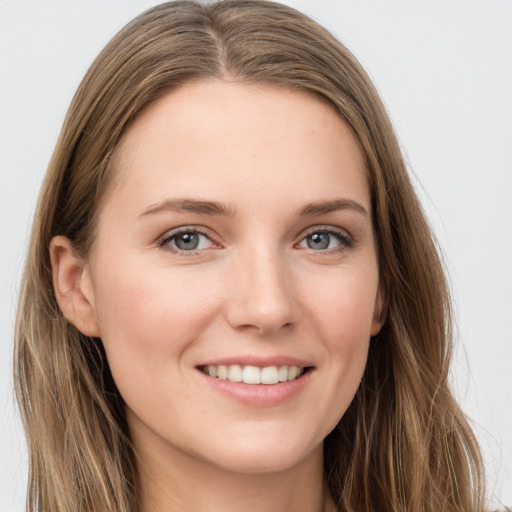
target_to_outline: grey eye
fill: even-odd
[[[331,241],[331,235],[326,232],[316,232],[306,237],[306,241],[308,248],[316,250],[323,250],[329,248]]]
[[[163,241],[162,245],[167,245],[172,249],[185,252],[190,251],[205,249],[213,246],[213,243],[208,236],[200,232],[191,230],[184,230],[186,231],[176,232]]]
[[[310,233],[303,238],[299,244],[299,247],[309,249],[315,251],[325,251],[333,249],[343,249],[352,246],[353,242],[350,236],[344,232],[335,228],[329,229],[319,229]]]
[[[198,248],[199,244],[199,234],[191,232],[186,232],[175,236],[174,241],[177,248],[181,250],[194,250]]]

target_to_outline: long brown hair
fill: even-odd
[[[30,463],[27,510],[51,512],[137,512],[139,503],[136,464],[126,424],[122,400],[111,377],[100,339],[86,337],[61,315],[53,289],[48,246],[55,235],[68,236],[76,252],[86,258],[93,241],[97,208],[112,182],[111,158],[126,128],[147,105],[186,81],[218,77],[240,81],[279,84],[306,91],[323,99],[349,125],[364,155],[371,196],[382,286],[386,299],[386,322],[379,335],[371,340],[366,372],[352,404],[325,442],[325,478],[339,511],[479,511],[483,509],[483,471],[478,446],[465,417],[449,390],[448,375],[452,339],[449,294],[436,245],[408,176],[390,121],[370,79],[350,52],[325,29],[292,8],[262,0],[227,0],[207,5],[185,0],[158,5],[133,20],[107,45],[90,68],[73,99],[43,185],[36,213],[21,291],[16,328],[15,365],[16,390],[28,440]]]

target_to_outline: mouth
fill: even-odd
[[[314,368],[291,365],[276,365],[261,367],[250,365],[233,364],[227,365],[203,365],[198,367],[199,370],[212,378],[237,383],[242,383],[252,385],[273,385],[296,380]]]

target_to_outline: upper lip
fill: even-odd
[[[310,361],[294,357],[283,355],[262,357],[262,356],[241,355],[237,356],[223,357],[210,360],[201,363],[197,367],[225,365],[228,366],[237,364],[242,366],[246,366],[250,365],[262,368],[272,366],[295,366],[303,368],[314,366],[312,362]]]

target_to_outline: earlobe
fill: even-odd
[[[385,319],[385,295],[380,285],[376,297],[371,329],[370,334],[372,336],[376,336],[380,331],[384,323]]]
[[[59,306],[65,318],[84,334],[91,337],[100,337],[99,330],[96,318],[93,289],[88,265],[75,252],[68,238],[61,236],[57,236],[52,239],[50,246],[50,253],[55,295]]]

